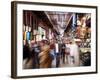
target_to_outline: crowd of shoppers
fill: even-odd
[[[80,59],[79,48],[75,41],[72,39],[66,39],[63,41],[62,42],[62,43],[57,42],[57,40],[53,39],[49,40],[48,42],[48,40],[44,40],[36,42],[37,41],[33,42],[35,41],[31,41],[29,45],[28,41],[25,41],[24,45],[23,46],[23,68],[26,69],[31,69],[46,68],[55,68],[60,67],[64,64],[66,66],[63,66],[64,67],[71,66],[80,66]],[[84,62],[85,64],[87,63],[85,62]]]

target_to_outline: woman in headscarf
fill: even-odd
[[[50,53],[50,46],[48,45],[44,45],[41,49],[41,54],[40,52],[38,58],[39,56],[39,62],[40,68],[50,68],[51,67],[52,59]]]

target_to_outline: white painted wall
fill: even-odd
[[[0,0],[0,80],[15,80],[10,78],[11,68],[10,70],[11,66],[11,0]],[[99,73],[97,74],[80,75],[68,76],[54,77],[38,78],[34,78],[34,80],[56,80],[54,79],[59,80],[100,80],[100,70],[99,68]],[[88,5],[97,5],[98,7],[98,14],[100,14],[100,0],[23,0],[25,1],[46,2],[53,3],[57,3],[72,4],[77,4],[81,5],[79,4]],[[99,48],[98,53],[100,52],[99,46],[100,48],[100,36],[98,36],[98,48],[98,50]],[[100,63],[99,65],[100,61],[100,54],[98,54],[98,66],[100,69]],[[100,23],[100,15],[98,15],[98,26],[100,26],[99,21]],[[100,34],[100,27],[98,27],[98,35]],[[33,80],[33,78],[28,78],[25,80]],[[17,1],[19,0],[15,0]],[[23,78],[22,80],[24,80]]]

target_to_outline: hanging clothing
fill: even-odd
[[[23,32],[23,39],[26,40],[27,32]]]
[[[29,30],[27,33],[27,40],[30,40],[30,35],[31,37]]]

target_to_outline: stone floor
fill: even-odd
[[[58,67],[75,67],[75,65],[70,63],[69,64],[66,58],[65,57],[65,62],[64,64],[61,58],[60,59],[60,66]],[[53,60],[52,67],[56,67],[55,63],[56,65],[56,60],[57,59]],[[80,66],[82,66],[82,63],[80,59]]]

